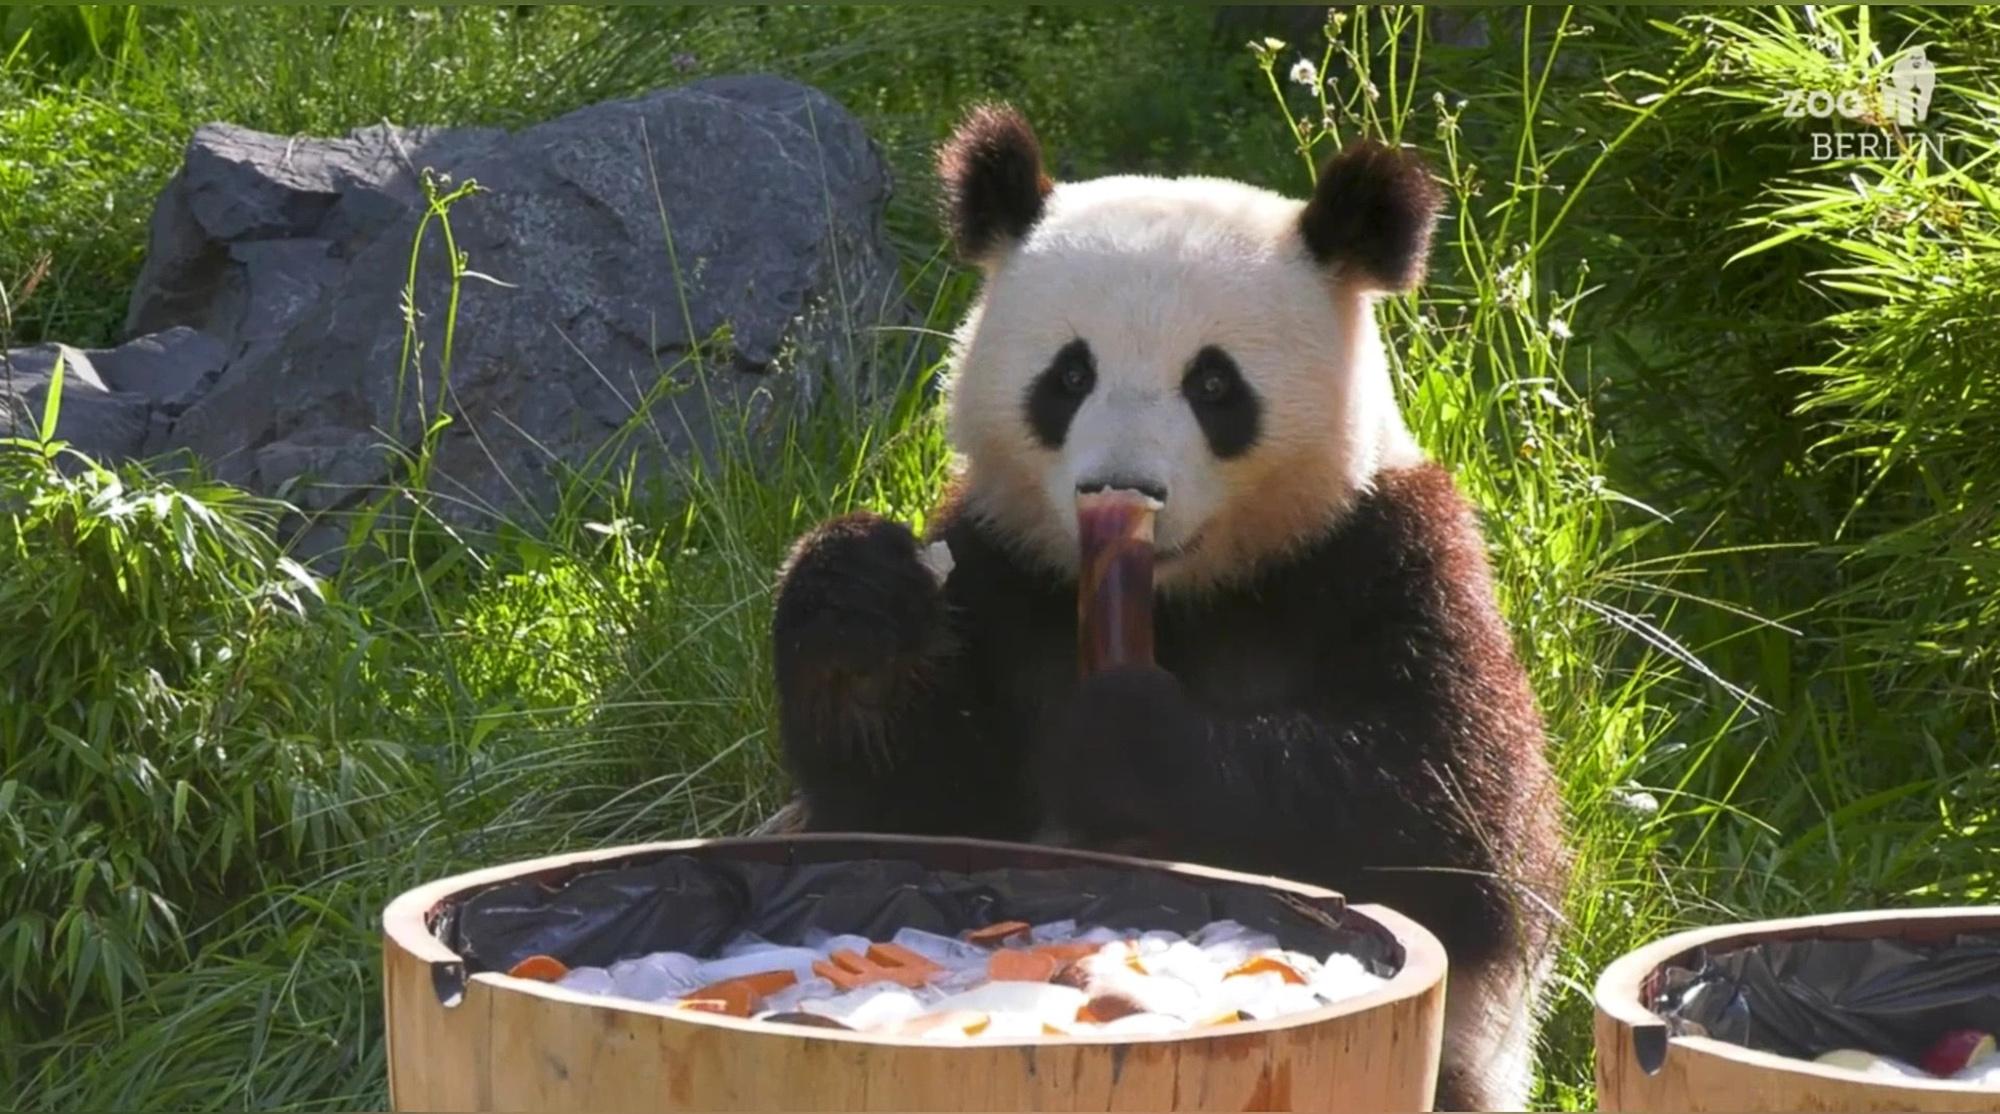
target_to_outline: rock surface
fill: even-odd
[[[563,468],[585,466],[615,444],[649,470],[745,427],[753,434],[830,383],[869,394],[870,327],[906,319],[894,255],[882,233],[889,171],[856,119],[820,92],[778,78],[721,78],[593,106],[523,130],[368,127],[341,139],[287,138],[220,124],[201,127],[154,211],[147,261],[130,303],[128,331],[141,338],[108,353],[82,353],[91,371],[73,377],[79,445],[109,456],[191,448],[222,478],[317,509],[339,505],[389,475],[390,446],[414,447],[441,401],[454,420],[440,434],[433,477],[469,517],[513,512],[551,496]],[[445,367],[451,268],[439,221],[429,222],[418,257],[416,353],[405,367],[405,285],[425,208],[424,171],[445,191],[473,179],[481,190],[449,209],[450,231],[467,265]],[[24,382],[36,357],[30,349],[14,357]],[[8,406],[11,411],[34,402],[32,382]]]
[[[161,452],[173,419],[212,385],[224,368],[226,352],[217,340],[191,328],[175,327],[111,349],[78,349],[68,345],[48,344],[8,352],[6,365],[0,368],[0,436],[34,436],[38,429],[57,355],[63,358],[64,382],[56,435],[82,452],[101,459],[117,461]]]

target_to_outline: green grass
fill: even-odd
[[[1538,1101],[1571,1109],[1591,1105],[1590,981],[1612,955],[1679,925],[1812,909],[1994,900],[2000,769],[1995,693],[2000,404],[2000,207],[1993,192],[2000,24],[1980,9],[1653,10],[1545,9],[1491,17],[1489,45],[1448,46],[1416,11],[1370,9],[1317,40],[1255,51],[1212,37],[1202,10],[153,9],[10,9],[0,26],[0,281],[11,336],[101,342],[116,336],[151,202],[194,124],[224,118],[281,132],[335,132],[381,119],[512,124],[706,73],[775,69],[820,84],[863,116],[900,173],[891,229],[931,335],[865,337],[876,364],[930,374],[971,283],[940,260],[925,155],[967,99],[1003,95],[1026,106],[1066,177],[1134,167],[1235,174],[1303,195],[1314,152],[1357,133],[1398,137],[1428,153],[1454,198],[1426,288],[1382,307],[1410,423],[1483,511],[1500,592],[1548,719],[1580,862]],[[446,528],[414,451],[400,485],[351,518],[348,560],[318,577],[287,562],[273,524],[282,508],[192,477],[98,468],[28,437],[0,454],[0,1079],[26,1080],[26,1106],[356,1107],[384,1101],[375,917],[400,888],[459,867],[618,841],[743,831],[779,802],[765,642],[773,572],[792,538],[825,515],[863,505],[919,523],[948,473],[941,418],[916,382],[884,412],[833,401],[768,445],[742,440],[655,492],[609,466],[571,476],[558,507],[535,519]],[[1930,123],[1947,150],[1823,165],[1804,157],[1808,124],[1777,113],[1782,90],[1863,81],[1911,41],[1945,64]],[[1302,54],[1333,82],[1313,93],[1286,77]]]

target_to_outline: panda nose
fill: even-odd
[[[1081,481],[1076,486],[1077,495],[1085,495],[1114,490],[1124,490],[1133,491],[1161,503],[1166,503],[1168,492],[1164,485],[1150,481],[1126,477],[1113,477]]]

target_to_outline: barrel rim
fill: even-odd
[[[1643,1005],[1647,983],[1658,969],[1700,948],[1721,944],[1745,944],[1815,935],[1843,938],[1866,938],[1890,933],[1864,930],[1893,927],[1918,928],[1917,937],[1971,930],[2000,928],[2000,905],[1854,911],[1734,923],[1690,929],[1661,938],[1622,955],[1601,971],[1594,988],[1596,1010],[1635,1035],[1654,1032],[1662,1044],[1698,1055],[1712,1056],[1752,1067],[1816,1079],[1859,1084],[1886,1091],[1988,1095],[1994,1090],[1947,1079],[1890,1078],[1762,1051],[1710,1037],[1670,1034],[1666,1020]],[[1597,1056],[1622,1055],[1624,1051],[1600,1047]]]
[[[1444,981],[1449,967],[1441,942],[1423,926],[1383,904],[1347,904],[1338,892],[1273,876],[1249,874],[1201,865],[1098,852],[970,838],[827,832],[651,842],[541,857],[464,872],[416,886],[391,901],[381,917],[386,944],[437,970],[456,968],[464,979],[496,992],[521,993],[573,1006],[652,1015],[676,1023],[708,1026],[752,1034],[915,1048],[982,1048],[1128,1045],[1238,1039],[1313,1026],[1423,996]],[[949,851],[953,848],[1042,859],[1053,858],[1177,874],[1193,879],[1255,886],[1338,903],[1341,911],[1373,923],[1404,949],[1404,959],[1399,971],[1377,990],[1317,1009],[1263,1021],[1239,1022],[1210,1029],[1168,1034],[1136,1034],[1108,1037],[1043,1035],[1008,1039],[948,1041],[775,1024],[580,993],[491,970],[463,977],[463,960],[432,932],[428,919],[441,905],[469,891],[528,877],[571,872],[610,862],[633,861],[690,851],[811,843],[855,843]]]

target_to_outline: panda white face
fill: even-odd
[[[965,459],[967,507],[1051,568],[1073,572],[1077,558],[1076,495],[1102,487],[1137,488],[1162,502],[1155,528],[1158,585],[1168,592],[1205,588],[1242,578],[1264,561],[1324,534],[1383,468],[1420,459],[1399,415],[1371,310],[1371,296],[1384,286],[1361,267],[1317,256],[1301,227],[1307,204],[1243,184],[1213,179],[1115,177],[1040,189],[1026,227],[968,245],[968,216],[957,214],[960,243],[987,271],[982,297],[958,334],[950,384],[952,438]],[[961,207],[978,184],[954,190]],[[988,233],[1009,224],[1004,207]]]

